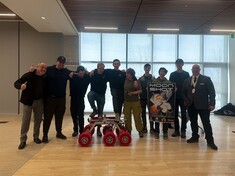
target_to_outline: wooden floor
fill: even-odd
[[[215,142],[218,146],[219,150],[215,151],[207,147],[203,134],[198,144],[187,144],[185,139],[169,137],[169,140],[156,139],[148,133],[144,138],[139,138],[137,133],[134,129],[132,136],[132,142],[130,146],[126,147],[121,147],[118,143],[113,147],[107,147],[103,145],[102,138],[98,138],[95,133],[91,147],[80,147],[77,142],[76,138],[71,137],[72,129],[72,122],[69,116],[64,118],[64,132],[69,139],[65,140],[55,139],[54,121],[52,123],[49,136],[50,143],[46,144],[36,144],[32,142],[32,130],[30,130],[26,147],[23,151],[17,149],[19,142],[19,135],[21,120],[21,116],[0,116],[0,169],[0,176],[50,176],[69,176],[73,175],[84,176],[137,176],[175,175],[180,176],[185,175],[189,176],[194,175],[202,176],[207,175],[230,176],[235,175],[235,133],[231,133],[235,128],[235,117],[216,116],[212,115],[211,118],[215,140]],[[187,138],[190,137],[191,131],[188,122]],[[169,130],[170,135],[174,130]],[[2,122],[9,121],[6,123]]]

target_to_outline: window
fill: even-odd
[[[125,62],[126,60],[126,35],[124,34],[102,34],[102,61],[109,61],[109,62],[116,58],[120,60],[121,62]]]
[[[128,53],[127,51],[128,57],[128,62],[147,62],[151,61],[152,55],[151,57],[152,49],[152,35],[148,34],[129,34],[128,37]]]
[[[176,48],[177,50],[176,44],[177,46],[177,36],[175,35],[164,35],[157,34],[153,35],[153,61],[156,62],[174,62],[176,59],[177,55]]]
[[[204,57],[204,62],[227,62],[227,44],[228,42],[226,37],[222,35],[221,36],[209,35],[205,35],[204,38],[204,54],[203,59]]]
[[[179,58],[183,59],[185,63],[186,62],[200,62],[201,54],[201,48],[200,50],[201,42],[201,36],[199,35],[179,35]]]
[[[144,74],[144,64],[148,63],[152,66],[151,71],[152,75],[158,78],[158,71],[160,67],[165,67],[168,71],[166,78],[169,78],[171,72],[176,71],[175,60],[179,58],[183,59],[185,63],[183,68],[192,76],[191,69],[193,64],[199,64],[202,68],[201,73],[211,77],[216,90],[216,108],[219,108],[226,104],[228,99],[228,77],[223,75],[228,75],[227,67],[228,57],[228,36],[216,35],[180,35],[158,34],[112,34],[104,33],[106,34],[94,33],[81,33],[80,44],[80,49],[81,53],[80,58],[80,63],[90,71],[96,68],[97,63],[101,61],[105,64],[105,68],[113,68],[112,63],[113,59],[119,59],[121,63],[120,69],[134,68],[137,79]],[[113,112],[112,102],[112,98],[110,93],[109,84],[107,84],[106,101],[104,111]],[[86,97],[86,112],[92,111]]]

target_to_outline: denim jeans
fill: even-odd
[[[92,109],[97,109],[98,111],[98,116],[102,116],[103,115],[103,111],[105,102],[105,95],[102,95],[97,93],[93,91],[90,91],[87,96],[88,98],[88,100]],[[96,100],[97,106],[96,108],[95,102]]]

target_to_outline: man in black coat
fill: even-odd
[[[192,137],[186,141],[188,142],[186,143],[197,143],[199,138],[198,131],[198,114],[200,115],[201,119],[205,132],[205,139],[206,137],[208,147],[212,148],[212,149],[216,150],[218,149],[214,142],[214,141],[211,124],[210,121],[210,111],[214,110],[215,108],[215,91],[214,86],[210,78],[210,77],[205,76],[200,74],[200,66],[196,64],[192,66],[192,73],[193,75],[185,80],[183,85],[182,92],[185,104],[188,108],[188,111],[191,123],[192,133]]]
[[[34,130],[33,132],[34,142],[40,145],[41,141],[39,138],[40,126],[42,119],[43,110],[44,106],[43,101],[45,93],[45,83],[46,83],[45,79],[46,75],[45,75],[47,67],[45,63],[39,63],[36,70],[35,71],[26,73],[14,83],[15,88],[22,90],[21,98],[20,101],[23,105],[23,114],[21,128],[20,144],[17,149],[24,149],[26,145],[27,135],[27,133],[29,129],[32,111],[34,112]]]

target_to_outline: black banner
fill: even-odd
[[[148,98],[149,116],[151,121],[163,122],[167,123],[172,122],[174,122],[175,104],[175,83],[149,83],[148,86]]]

